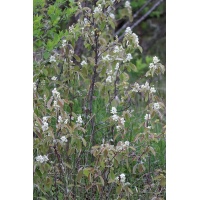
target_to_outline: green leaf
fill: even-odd
[[[73,57],[77,60],[75,61],[80,62],[80,57],[78,55],[74,54]]]
[[[133,194],[133,192],[129,187],[128,189],[129,193]]]
[[[104,187],[104,178],[103,180],[102,176],[99,176],[101,182]]]
[[[84,146],[86,147],[87,144],[85,139],[81,137],[82,141]]]
[[[121,193],[122,189],[122,185],[119,185],[116,189],[116,193],[119,195]]]
[[[77,176],[77,182],[81,182],[80,181],[83,175],[83,171],[84,170],[80,169]]]

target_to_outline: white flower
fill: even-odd
[[[146,114],[144,118],[146,120],[150,120],[151,119],[151,115],[150,114]]]
[[[84,25],[88,25],[89,23],[88,19],[86,18],[84,18]]]
[[[151,87],[150,89],[150,93],[156,93],[156,91],[155,87]]]
[[[76,123],[80,124],[84,123],[83,122],[81,115],[79,115],[77,119]]]
[[[37,83],[33,82],[33,90],[36,91],[37,89],[36,84]]]
[[[51,79],[51,80],[56,81],[57,79],[57,77],[53,76]]]
[[[125,141],[124,145],[125,143],[125,147],[126,145],[128,147],[130,143],[129,141]]]
[[[110,18],[115,19],[115,15],[112,13],[109,14]]]
[[[112,74],[112,69],[110,70],[107,69],[106,72],[109,76],[110,75]]]
[[[134,39],[134,42],[137,47],[139,46],[139,40],[138,36],[134,33],[132,35]]]
[[[151,129],[151,126],[146,127],[149,129]]]
[[[134,92],[138,92],[140,90],[140,86],[136,81],[134,84],[134,88],[131,90]]]
[[[49,160],[47,156],[46,155],[44,156],[40,155],[35,158],[37,162],[43,163],[44,162],[45,162]]]
[[[66,137],[67,136],[63,136],[60,138],[62,142],[67,142],[68,141]]]
[[[68,52],[73,55],[74,54],[74,50],[72,49]]]
[[[153,59],[153,63],[155,64],[159,62],[160,60],[159,61],[158,57],[154,56]]]
[[[68,119],[67,118],[64,122],[64,124],[67,124],[68,123]]]
[[[119,126],[120,125],[116,126],[117,131],[118,131],[122,128]]]
[[[123,184],[125,182],[125,178],[126,180],[125,174],[121,174],[120,177],[121,180],[120,180]]]
[[[130,53],[128,53],[126,59],[124,60],[126,61],[124,62],[129,61],[134,58],[132,56]]]
[[[43,163],[44,161],[44,160],[43,156],[40,155],[35,158],[37,162]]]
[[[125,121],[124,118],[121,118],[120,120],[122,125],[124,125]]]
[[[43,118],[43,124],[45,121],[46,123],[48,119],[45,115]]]
[[[132,33],[132,31],[130,27],[127,27],[125,31],[125,35],[131,35]]]
[[[114,107],[112,107],[111,112],[112,114],[116,114],[117,113],[117,109]]]
[[[62,123],[63,121],[61,116],[59,116],[58,119],[58,123]]]
[[[48,123],[47,122],[43,122],[42,129],[43,131],[47,131],[48,129]]]
[[[118,121],[119,116],[115,114],[113,116],[112,114],[112,118],[114,121]]]
[[[125,174],[123,174],[119,175],[117,178],[116,176],[116,180],[122,182],[120,183],[125,183],[125,178],[126,180]]]
[[[70,26],[69,27],[69,31],[70,33],[73,32],[74,28],[74,25]]]
[[[56,108],[61,107],[57,104],[57,100],[54,100],[53,108],[54,107],[58,107]]]
[[[160,109],[160,107],[159,103],[154,103],[153,105],[153,109],[158,110]]]
[[[119,68],[119,63],[116,63],[115,71],[116,69],[116,72]]]
[[[82,8],[80,1],[79,3],[78,1],[78,4],[79,8]]]
[[[47,156],[45,155],[44,154],[43,158],[45,162],[49,160]]]
[[[153,69],[151,68],[156,69],[156,65],[155,65],[152,63],[150,63],[149,68],[151,69]]]
[[[51,56],[49,62],[56,62],[55,57],[56,56]]]
[[[120,46],[115,46],[113,51],[114,53],[118,53],[124,50],[124,48],[122,46],[118,47]]]
[[[54,98],[60,98],[60,94],[55,87],[52,91],[52,94]]]
[[[149,90],[150,88],[149,83],[147,81],[146,83],[141,85],[141,89],[145,90]]]
[[[87,65],[87,62],[83,60],[81,63],[82,67],[84,65]]]
[[[98,13],[102,12],[102,8],[100,3],[98,6],[99,7],[95,7],[94,11],[94,15],[96,13]]]
[[[110,82],[111,83],[112,82],[111,78],[113,77],[109,76],[106,78],[106,82]]]
[[[63,40],[62,42],[62,46],[65,47],[66,45],[66,40]]]
[[[130,2],[128,1],[125,2],[125,7],[128,8],[130,8]]]

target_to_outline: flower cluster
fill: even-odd
[[[117,109],[114,107],[112,107],[111,112],[113,115],[117,113]]]
[[[57,77],[53,76],[51,79],[51,80],[56,81],[57,79]]]
[[[127,36],[132,34],[132,31],[130,27],[127,27],[125,31],[125,35]]]
[[[49,160],[47,156],[45,154],[44,156],[40,155],[35,158],[37,162],[43,163],[44,162],[48,161]]]
[[[154,56],[153,59],[153,63],[155,64],[159,62],[160,60],[159,61],[158,57]]]
[[[68,142],[67,138],[65,137],[67,136],[63,136],[59,139],[63,142]]]
[[[126,59],[125,58],[124,62],[131,61],[129,60],[133,59],[132,55],[129,53],[128,52]]]
[[[122,183],[125,183],[125,178],[126,180],[125,174],[122,173],[122,174],[116,177],[115,180]]]
[[[58,102],[59,97],[60,99],[60,94],[55,87],[52,91],[52,95],[54,98],[54,102],[53,107],[57,108],[61,107],[57,104]]]
[[[118,152],[126,150],[129,146],[130,142],[129,144],[129,141],[124,141],[126,142],[121,141],[119,142],[118,143],[116,147],[116,151]]]
[[[156,64],[161,60],[157,59],[159,58],[155,56],[153,58],[153,63],[150,63],[149,66],[150,69],[157,69],[158,68]]]
[[[117,109],[114,107],[112,107],[111,111],[110,111],[112,115],[111,117],[113,121],[115,121],[119,123],[116,127],[118,132],[124,125],[125,121],[126,120],[122,117],[119,117],[117,114]]]
[[[87,62],[83,60],[81,63],[82,67],[84,65],[87,65]]]
[[[80,124],[84,123],[83,122],[81,115],[79,115],[77,119],[76,123]]]
[[[159,110],[160,108],[160,107],[159,103],[154,103],[152,107],[154,110]]]
[[[115,46],[113,51],[114,53],[118,53],[124,50],[124,48],[122,46],[118,47],[120,46]]]
[[[146,81],[146,83],[141,85],[141,86],[136,82],[134,83],[132,91],[135,92],[144,92],[149,91],[151,94],[156,92],[156,90],[154,86],[150,87],[149,83]]]
[[[97,7],[95,7],[94,12],[95,13],[93,14],[98,13],[102,12],[102,8],[100,3]]]
[[[135,81],[132,91],[135,92],[139,92],[140,90],[140,85],[136,82]]]
[[[60,115],[58,118],[58,123],[62,123],[63,121],[62,117]]]
[[[131,2],[127,1],[125,3],[125,8],[131,8],[130,3]]]
[[[42,124],[43,122],[42,129],[43,131],[47,131],[48,130],[48,126],[47,119],[48,121],[47,117],[43,117],[43,119]]]
[[[150,89],[150,93],[156,93],[156,91],[155,87],[151,87]]]
[[[132,31],[130,27],[127,27],[125,31],[125,35],[126,39],[130,39],[128,38],[132,39],[136,47],[140,46],[139,45],[139,40],[138,36],[134,33],[132,33]],[[127,40],[127,45],[129,43]]]
[[[65,47],[66,45],[66,40],[62,40],[62,47]]]
[[[141,89],[139,90],[143,91],[147,91],[150,90],[150,87],[148,82],[146,80],[146,83],[141,85]]]
[[[50,62],[56,62],[55,56],[52,56],[51,54],[49,61]]]
[[[74,32],[74,25],[70,25],[72,26],[69,26],[69,31],[70,33]]]
[[[100,149],[102,151],[106,149],[109,151],[119,152],[124,151],[129,147],[130,143],[129,141],[124,141],[126,142],[120,141],[119,141],[116,146],[109,144],[110,143],[101,144]]]

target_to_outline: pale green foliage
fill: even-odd
[[[42,57],[34,61],[34,125],[34,198],[49,199],[137,199],[149,199],[157,196],[164,199],[163,193],[165,186],[165,175],[161,168],[150,171],[146,169],[151,155],[156,156],[156,152],[152,144],[157,143],[165,136],[165,129],[163,117],[165,106],[157,94],[149,90],[154,83],[149,84],[154,76],[164,74],[164,66],[159,62],[155,64],[158,68],[147,70],[145,78],[147,83],[134,84],[130,82],[130,72],[138,70],[131,61],[136,51],[142,52],[142,49],[136,41],[136,34],[125,36],[122,42],[112,36],[116,19],[109,17],[107,10],[109,6],[112,11],[112,0],[99,0],[95,6],[101,5],[102,11],[94,12],[96,6],[83,7],[80,0],[77,4],[70,0],[70,7],[63,11],[59,7],[66,2],[62,0],[57,1],[52,5],[46,5],[44,1],[36,0],[34,4],[34,37],[37,38],[34,43],[36,52],[43,50]],[[68,30],[57,33],[56,28],[61,18],[65,18],[68,11],[73,15],[76,10],[75,16],[79,15],[79,20],[74,24],[70,26]],[[141,109],[143,115],[136,119],[133,109],[139,95],[142,99]],[[83,39],[84,50],[81,55],[76,55],[76,43],[79,37]],[[138,131],[134,135],[131,126],[133,119]],[[162,132],[156,133],[154,128],[158,125],[162,127]],[[150,114],[151,118],[144,120],[145,113]],[[140,180],[138,185],[136,178]],[[142,198],[142,194],[148,195]]]

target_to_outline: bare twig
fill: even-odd
[[[137,17],[140,12],[153,0],[149,0],[133,15],[133,20]],[[128,26],[130,22],[129,21],[125,23],[115,34],[115,37],[117,35],[124,29]]]
[[[146,15],[144,15],[134,23],[132,25],[130,28],[132,29],[139,25],[142,21],[152,13],[163,1],[164,0],[160,0],[158,1],[157,1],[147,13],[144,14]],[[122,40],[123,36],[124,38],[124,33],[119,37],[119,41]]]

